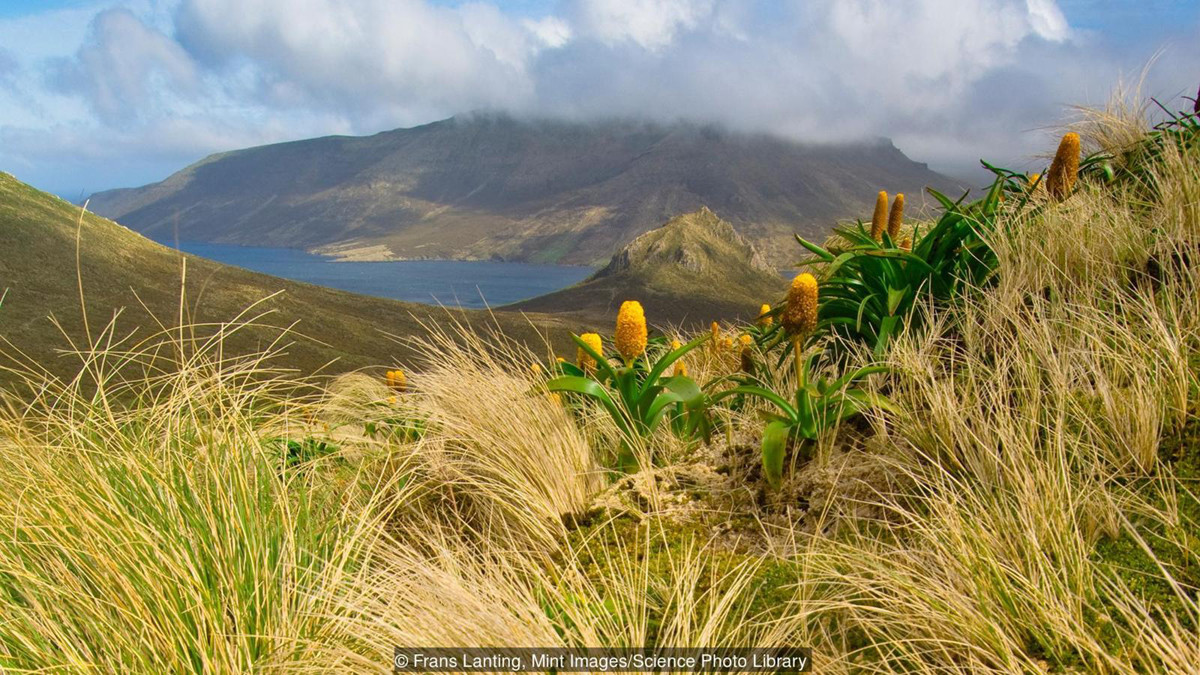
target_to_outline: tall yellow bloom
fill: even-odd
[[[407,389],[407,382],[405,373],[401,370],[392,370],[386,372],[386,379],[388,387],[394,391],[402,393]]]
[[[905,251],[911,251],[912,247],[912,239],[910,236],[906,236],[899,244],[900,248]]]
[[[786,305],[781,320],[784,329],[792,336],[805,336],[815,330],[817,323],[818,283],[813,275],[809,273],[802,273],[795,277],[787,294]]]
[[[1080,155],[1080,139],[1077,133],[1072,132],[1064,135],[1059,145],[1055,156],[1047,173],[1046,180],[1047,192],[1058,201],[1062,201],[1069,195],[1076,179],[1079,167]]]
[[[878,241],[881,239],[882,233],[887,222],[888,210],[888,192],[879,190],[872,219],[870,234],[873,240]]]
[[[1028,178],[1028,183],[1031,190],[1035,190],[1040,185],[1039,181],[1041,174],[1036,172],[1031,174]]]
[[[767,316],[771,310],[770,304],[763,304],[760,309],[757,323],[761,327],[766,328],[771,326],[774,322],[773,316]]]
[[[597,364],[596,360],[581,347],[578,347],[577,358],[579,367],[586,373],[591,373],[595,371]],[[580,339],[594,351],[599,354],[603,354],[601,337],[595,333],[586,333],[580,335]]]
[[[718,322],[714,321],[710,325],[711,337],[711,342],[710,349],[713,354],[719,353],[721,346],[721,340],[720,338],[721,330]]]
[[[898,192],[892,205],[888,219],[887,230],[894,243],[899,234],[902,224],[905,199],[904,194]]]
[[[747,334],[743,334],[738,338],[741,346],[740,355],[740,368],[743,373],[753,373],[754,370],[752,346],[754,342],[752,337]]]
[[[647,328],[643,309],[639,302],[631,300],[623,302],[618,313],[614,341],[617,351],[629,362],[644,354],[647,343]]]

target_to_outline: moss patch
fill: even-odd
[[[1105,572],[1113,575],[1163,617],[1175,615],[1187,629],[1195,630],[1191,615],[1159,567],[1165,568],[1188,595],[1197,598],[1200,587],[1200,502],[1197,497],[1200,480],[1200,423],[1193,419],[1178,433],[1166,438],[1160,446],[1160,460],[1166,468],[1163,476],[1142,480],[1130,487],[1157,509],[1167,509],[1167,495],[1174,495],[1178,518],[1175,522],[1145,521],[1135,523],[1139,535],[1154,557],[1128,532],[1101,542],[1096,547],[1094,559]],[[1102,638],[1119,653],[1122,646],[1115,630],[1109,629],[1101,632]]]
[[[639,573],[645,570],[649,616],[647,620],[647,646],[655,646],[670,602],[669,594],[679,563],[689,557],[702,567],[696,578],[695,597],[700,598],[696,614],[703,615],[725,594],[739,569],[749,565],[753,573],[745,588],[738,593],[728,613],[730,617],[754,617],[756,622],[777,619],[788,613],[795,586],[801,577],[800,567],[795,563],[749,551],[723,549],[714,546],[712,537],[705,526],[650,519],[639,522],[631,517],[623,517],[574,529],[567,537],[579,570],[605,599],[605,606],[611,606],[605,589],[628,578],[628,571],[618,566],[631,564]]]

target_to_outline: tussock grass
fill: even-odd
[[[724,451],[729,462],[760,425],[754,404],[726,414],[710,448],[697,448],[664,432],[645,441],[657,464],[614,483],[606,472],[619,442],[611,419],[587,407],[572,411],[535,388],[542,379],[529,365],[547,360],[526,347],[444,322],[410,345],[418,357],[407,394],[389,391],[380,379],[357,373],[330,380],[305,380],[271,369],[273,351],[237,359],[222,352],[223,333],[240,329],[237,322],[201,332],[172,327],[137,343],[121,341],[113,325],[94,331],[91,345],[79,345],[80,376],[62,381],[31,364],[15,373],[25,385],[0,408],[0,669],[126,672],[379,671],[396,645],[683,646],[812,645],[820,672],[1188,671],[1198,659],[1200,564],[1197,395],[1200,390],[1200,161],[1168,149],[1136,184],[1082,184],[1065,203],[1003,214],[990,243],[999,263],[996,281],[892,343],[886,358],[895,373],[877,382],[901,412],[873,414],[862,428],[832,432],[817,445],[814,470],[880,466],[888,480],[821,495],[806,512],[793,492],[730,503],[669,477]],[[1115,108],[1081,131],[1089,148],[1127,142],[1146,123]],[[705,346],[685,357],[690,375],[703,382],[738,369],[738,353]],[[632,484],[645,487],[636,510],[602,509],[606,498]],[[762,374],[779,393],[796,385],[787,363]],[[685,499],[694,499],[699,519],[676,518]],[[736,542],[711,524],[743,527]],[[293,458],[286,440],[315,450]],[[848,349],[852,367],[870,357]]]

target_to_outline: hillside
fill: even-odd
[[[91,202],[93,210],[154,238],[307,248],[355,259],[436,258],[485,259],[600,265],[623,245],[674,216],[708,206],[757,243],[775,265],[790,261],[795,249],[785,241],[795,231],[814,236],[837,219],[864,215],[879,188],[916,195],[926,186],[953,190],[953,181],[910,159],[887,140],[850,144],[816,145],[686,123],[668,125],[627,121],[579,123],[476,114],[365,137],[328,137],[264,146],[213,155],[151,186],[96,193]]]
[[[640,236],[613,256],[609,264],[587,280],[572,287],[513,305],[513,309],[580,316],[612,315],[626,298],[640,299],[654,324],[706,325],[710,320],[725,318],[752,319],[762,303],[773,303],[783,295],[786,284],[753,246],[708,208],[702,207],[699,211],[675,217],[660,227]]]
[[[154,317],[169,326],[178,322],[182,257],[187,259],[186,294],[192,322],[227,322],[254,303],[282,290],[252,312],[271,311],[262,321],[281,328],[299,322],[282,364],[309,373],[333,361],[326,373],[407,361],[412,353],[387,335],[411,335],[421,331],[420,321],[443,320],[451,314],[481,327],[496,321],[508,335],[538,341],[531,320],[560,340],[567,340],[567,324],[552,319],[503,313],[461,312],[358,295],[284,280],[189,256],[159,245],[115,223],[89,213],[83,220],[79,261],[92,331],[98,331],[118,309],[123,309],[118,334],[145,337],[159,329]],[[75,242],[79,208],[0,172],[0,291],[8,290],[0,309],[0,351],[16,348],[54,372],[77,372],[79,361],[57,356],[68,344],[48,318],[52,313],[75,341],[84,337],[76,279]],[[258,351],[279,335],[278,330],[264,328],[236,333],[226,345],[232,353]]]

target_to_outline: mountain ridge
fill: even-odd
[[[450,258],[603,265],[623,245],[676,215],[706,206],[715,209],[753,242],[780,244],[795,231],[815,235],[836,220],[865,212],[878,189],[915,194],[927,185],[949,190],[954,182],[909,159],[887,139],[837,145],[805,144],[765,134],[742,132],[691,122],[661,123],[625,119],[585,123],[545,119],[524,119],[496,113],[458,116],[424,125],[363,136],[330,136],[241,149],[212,155],[154,184],[93,194],[92,209],[153,238],[296,247],[348,259]],[[763,248],[772,264],[781,265],[788,257],[768,245]]]

